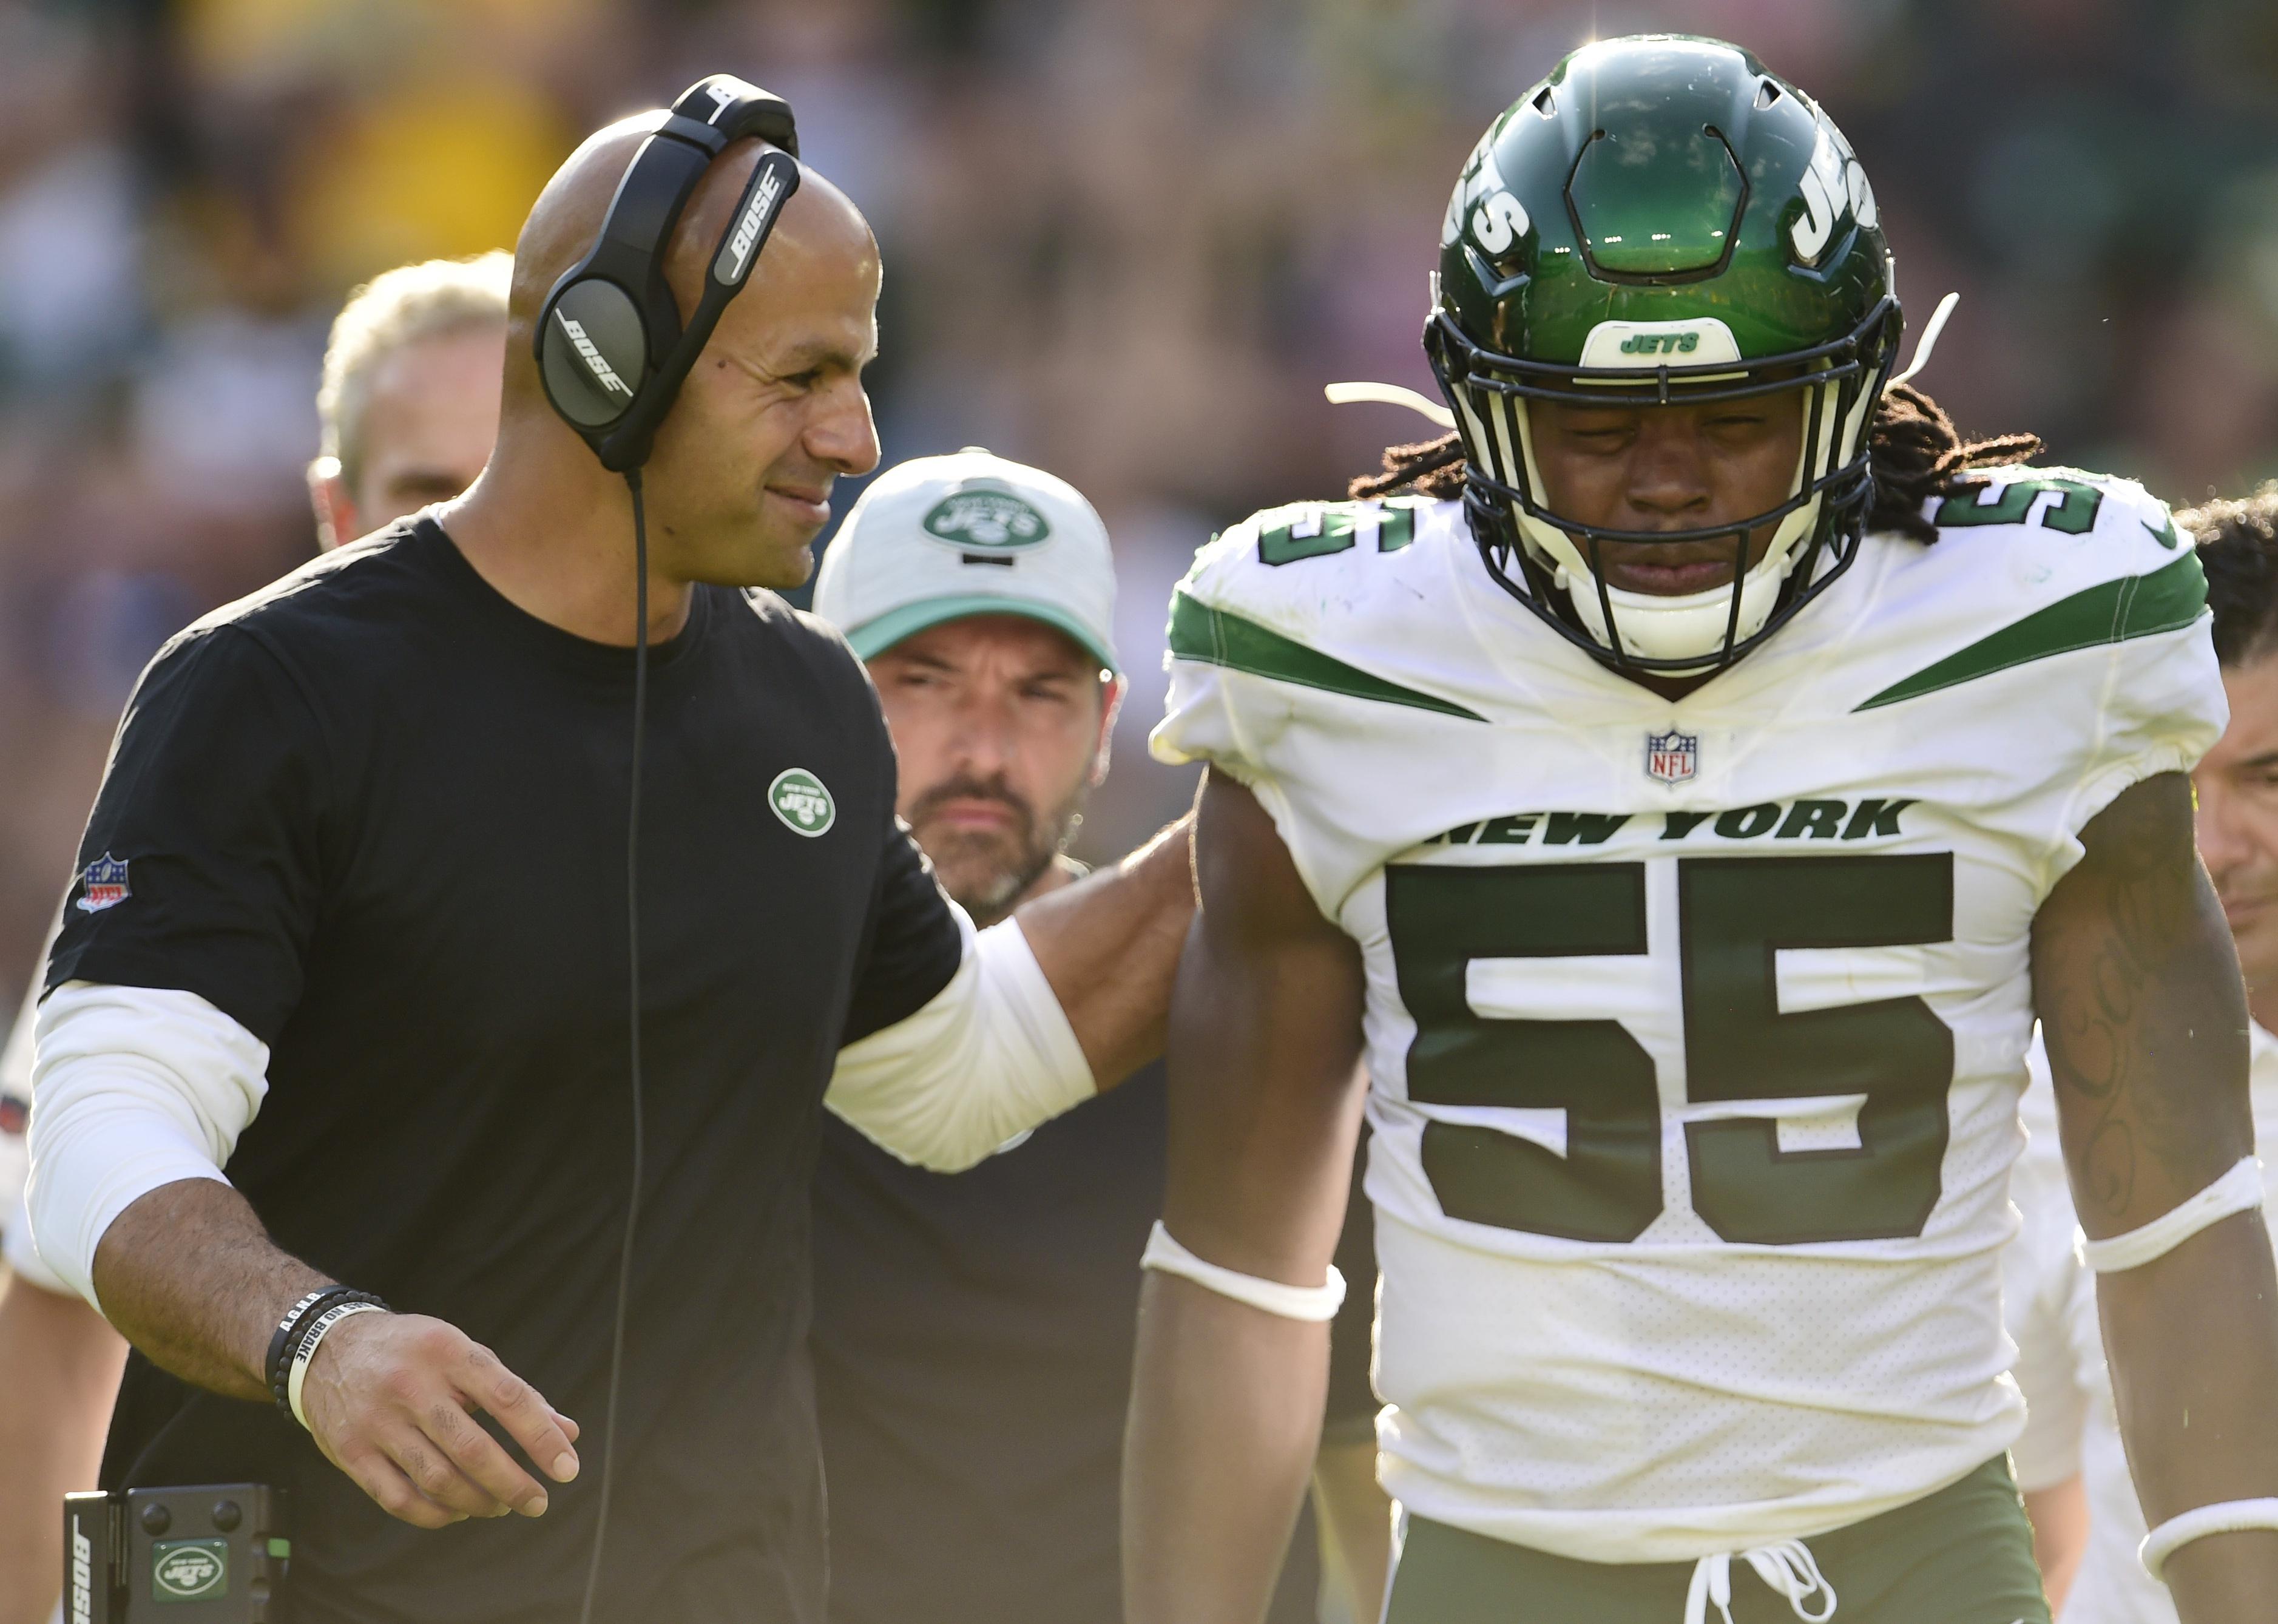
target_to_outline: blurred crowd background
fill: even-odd
[[[1095,801],[1079,850],[1114,856],[1182,804],[1192,781],[1146,761],[1167,593],[1196,544],[1254,506],[1328,494],[1426,425],[1396,409],[1326,406],[1324,382],[1365,377],[1433,388],[1417,343],[1444,203],[1461,160],[1488,119],[1567,50],[1592,36],[1666,27],[1733,39],[1821,98],[1873,176],[1915,324],[1949,287],[1964,297],[1924,383],[1969,431],[2037,430],[2057,461],[2138,476],[2171,500],[2241,492],[2278,470],[2278,7],[2168,0],[0,0],[0,998],[29,976],[120,708],[142,663],[181,624],[293,566],[314,548],[301,475],[317,441],[312,397],[326,326],[349,287],[397,262],[508,246],[538,187],[586,130],[727,69],[791,97],[807,157],[868,211],[884,248],[883,349],[872,385],[888,461],[975,443],[1054,469],[1091,494],[1114,532],[1123,575],[1120,638],[1135,679],[1110,785]]]

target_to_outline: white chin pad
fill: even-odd
[[[1663,596],[1606,587],[1618,628],[1623,652],[1647,660],[1713,659],[1724,650],[1729,624],[1734,643],[1754,635],[1770,619],[1793,555],[1767,557],[1750,571],[1742,584],[1737,624],[1731,619],[1731,587],[1727,584],[1691,594]],[[1566,587],[1577,614],[1590,634],[1601,644],[1612,645],[1594,578],[1566,571]]]

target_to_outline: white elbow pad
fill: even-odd
[[[38,1252],[65,1288],[98,1307],[90,1276],[96,1248],[109,1225],[135,1199],[167,1184],[196,1177],[227,1182],[220,1170],[265,1096],[266,1045],[208,1001],[188,992],[71,982],[55,990],[41,1006],[36,1031],[28,1208]]]
[[[902,1161],[944,1172],[960,1171],[1096,1092],[1089,1063],[1017,921],[1008,918],[976,934],[961,909],[957,914],[967,947],[959,968],[943,991],[913,1015],[840,1050],[825,1104],[836,1114]]]

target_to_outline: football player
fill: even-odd
[[[2048,1616],[2006,1451],[2022,1418],[2001,1329],[1999,1271],[2028,1036],[2043,1019],[2137,1482],[2156,1531],[2146,1545],[2190,1624],[2267,1620],[2278,1577],[2278,1302],[2246,1108],[2246,1010],[2223,914],[2193,853],[2189,772],[2225,716],[2198,562],[2160,505],[2129,482],[2013,465],[2030,442],[1965,446],[1924,395],[1890,388],[1901,323],[1872,190],[1846,141],[1815,102],[1730,45],[1656,35],[1591,44],[1500,117],[1466,164],[1449,211],[1426,347],[1457,422],[1447,442],[1395,459],[1393,495],[1261,513],[1204,549],[1172,606],[1173,688],[1157,752],[1212,763],[1196,841],[1202,900],[1172,1016],[1170,1187],[1150,1249],[1127,1478],[1128,1598],[1134,1624],[1254,1620],[1302,1486],[1320,1405],[1327,1271],[1365,1095],[1377,1220],[1381,1476],[1403,1512],[1387,1616],[1394,1622],[2044,1624]]]
[[[2084,1489],[2085,1548],[2076,1551],[2077,1582],[2061,1615],[2065,1624],[2174,1624],[2177,1611],[2167,1590],[2145,1574],[2136,1554],[2148,1530],[2126,1460],[2097,1318],[2096,1291],[2075,1254],[2074,1207],[2055,1169],[2054,1100],[2039,1046],[2027,1056],[2033,1078],[2023,1104],[2031,1141],[2018,1163],[2013,1194],[2025,1222],[2004,1269],[2013,1332],[2021,1350],[2014,1373],[2030,1403],[2028,1425],[2012,1452],[2022,1483],[2031,1471],[2045,1481],[2069,1471]],[[2251,1098],[2265,1186],[2265,1222],[2278,1215],[2278,485],[2240,501],[2218,501],[2175,516],[2177,530],[2196,540],[2209,584],[2212,630],[2230,708],[2228,728],[2194,770],[2198,845],[2237,946],[2249,999]]]

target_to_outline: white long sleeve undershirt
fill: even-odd
[[[69,982],[53,991],[41,1006],[36,1029],[28,1208],[38,1251],[58,1279],[100,1310],[90,1277],[96,1247],[111,1222],[135,1199],[165,1184],[193,1177],[226,1182],[221,1170],[265,1097],[268,1049],[245,1028],[203,998],[185,991]]]
[[[834,1112],[902,1161],[944,1172],[960,1171],[982,1161],[1011,1140],[1094,1095],[1095,1080],[1070,1024],[1016,920],[1006,919],[976,934],[961,908],[956,913],[967,947],[959,969],[940,993],[912,1015],[840,1051],[825,1103]]]
[[[96,1248],[111,1222],[137,1199],[165,1184],[194,1177],[227,1183],[223,1168],[266,1097],[268,1050],[249,1030],[203,999],[185,991],[66,982],[42,1003],[36,1030],[28,1215],[39,1253],[61,1284],[98,1307],[91,1275]],[[1016,922],[1007,920],[977,933],[959,911],[964,958],[950,982],[920,1010],[840,1051],[825,1103],[897,1157],[938,1170],[959,1171],[1092,1094],[1095,1084],[1079,1044]]]

